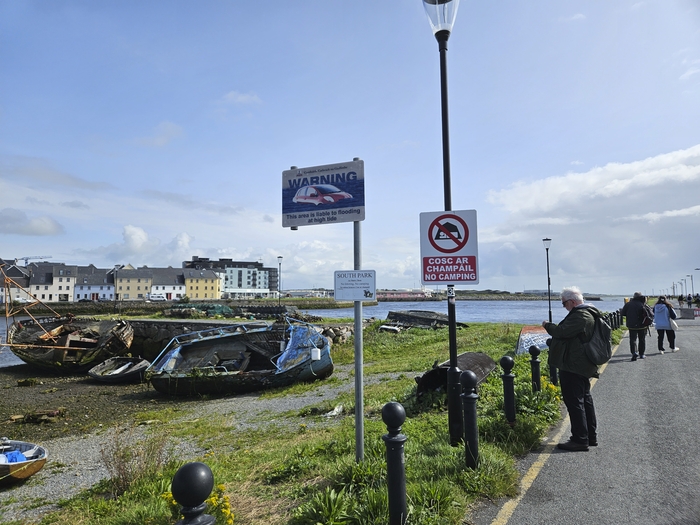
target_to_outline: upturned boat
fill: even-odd
[[[128,322],[121,320],[102,320],[67,316],[63,317],[40,319],[31,319],[12,323],[7,332],[7,345],[16,356],[30,365],[57,370],[65,373],[84,372],[113,356],[125,355],[133,342],[133,329]]]
[[[142,381],[146,370],[150,366],[150,362],[139,357],[118,356],[110,358],[103,362],[95,366],[88,371],[88,375],[97,381],[108,383],[136,383]]]
[[[236,394],[286,386],[298,382],[307,382],[328,377],[333,373],[333,364],[330,353],[330,341],[310,324],[286,318],[283,323],[250,323],[205,330],[177,336],[170,341],[146,372],[146,378],[158,392],[170,395]]]
[[[32,443],[21,441],[15,441],[4,437],[0,439],[0,484],[9,484],[23,481],[42,469],[48,457],[46,449],[38,445]]]

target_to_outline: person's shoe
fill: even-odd
[[[556,448],[567,451],[589,451],[589,445],[578,443],[574,441],[570,440],[566,442],[558,444]]]
[[[641,354],[639,355],[639,359],[645,359],[645,355]]]
[[[636,361],[638,359],[638,355],[636,353],[632,355],[631,361]]]
[[[665,354],[665,351],[662,349],[660,349],[659,352],[662,356],[663,355]]]
[[[589,439],[588,447],[596,447],[598,446],[598,442],[597,439],[591,440]]]
[[[672,352],[674,352],[674,353],[680,350],[680,348],[676,348],[678,347],[674,348],[673,347]]]

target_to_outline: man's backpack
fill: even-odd
[[[609,361],[612,355],[612,351],[611,334],[612,330],[609,324],[604,321],[602,317],[594,313],[595,320],[595,324],[592,336],[590,340],[586,342],[582,342],[582,347],[587,358],[595,365],[602,365]]]
[[[648,327],[652,325],[654,320],[654,314],[652,310],[649,305],[643,303],[643,308],[640,314],[641,316],[641,327]]]

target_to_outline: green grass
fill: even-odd
[[[415,376],[448,359],[448,330],[408,330],[396,335],[377,331],[377,324],[367,327],[364,334],[365,379],[380,378],[364,388],[365,461],[355,462],[354,392],[350,390],[335,399],[284,414],[275,414],[276,419],[284,418],[287,424],[275,426],[264,424],[270,415],[262,415],[259,429],[233,432],[225,419],[203,418],[174,407],[140,413],[138,420],[160,422],[147,428],[176,440],[191,439],[208,451],[201,459],[211,467],[217,484],[230,500],[218,500],[216,510],[224,517],[230,507],[235,524],[346,525],[388,523],[385,448],[382,436],[388,432],[381,418],[381,409],[388,401],[402,402],[408,415],[401,432],[406,435],[405,464],[410,525],[454,525],[462,523],[470,503],[482,498],[489,499],[516,495],[518,485],[517,458],[538,446],[547,429],[560,418],[559,390],[542,377],[542,393],[531,393],[529,355],[515,357],[517,423],[513,427],[504,420],[500,366],[480,386],[477,400],[480,462],[476,470],[465,467],[464,446],[450,447],[444,395],[425,396],[420,404],[415,400]],[[116,498],[106,497],[111,484],[103,483],[77,497],[61,503],[62,509],[43,518],[42,525],[80,525],[174,524],[172,500],[168,505],[169,483],[181,462],[172,460],[153,475],[141,477]],[[520,325],[482,323],[457,331],[458,352],[477,351],[489,354],[497,363],[504,354],[512,354],[519,333]],[[334,361],[339,365],[353,363],[354,347],[352,341],[333,347]],[[309,393],[320,386],[319,382],[263,393],[265,397]],[[321,415],[343,404],[343,414],[331,422]],[[324,383],[340,382],[332,377]]]

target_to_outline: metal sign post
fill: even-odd
[[[451,445],[456,446],[463,437],[463,423],[461,409],[461,386],[460,381],[461,371],[457,365],[456,310],[456,296],[454,285],[462,283],[478,284],[478,247],[475,209],[461,211],[427,212],[420,214],[421,248],[421,284],[434,284],[443,283],[447,284],[447,300],[449,331],[449,361],[447,393],[448,397],[448,423]]]
[[[360,223],[365,217],[364,186],[364,161],[355,157],[352,162],[347,162],[303,168],[292,167],[283,172],[282,205],[282,225],[294,230],[301,226],[347,222],[353,222],[354,242],[354,271],[361,270],[361,234]],[[364,432],[363,337],[362,298],[354,299],[355,393],[356,459],[358,463],[364,459]],[[372,289],[372,296],[376,290]]]

